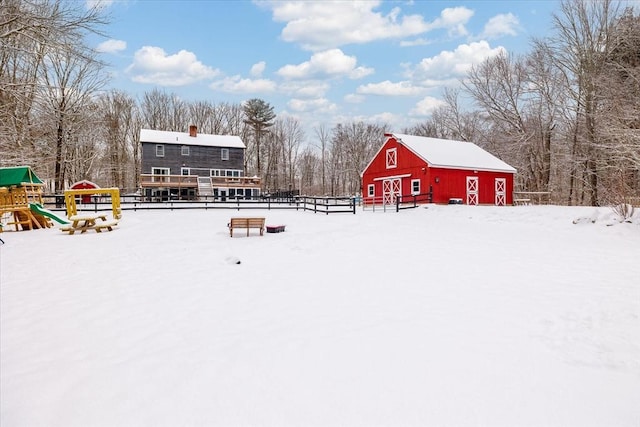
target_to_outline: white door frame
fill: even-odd
[[[495,206],[506,206],[506,178],[495,178]]]
[[[383,190],[383,205],[392,205],[396,203],[396,198],[401,195],[401,184],[402,178],[392,178],[383,180],[382,186]]]
[[[466,176],[466,199],[467,205],[478,205],[479,200],[478,199],[478,186],[479,178],[476,176]]]

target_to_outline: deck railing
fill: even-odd
[[[144,187],[198,187],[198,178],[210,178],[208,177],[200,177],[196,175],[173,175],[151,174],[141,174],[141,186]],[[212,184],[217,187],[255,188],[259,188],[261,184],[261,179],[257,177],[210,177]]]
[[[197,187],[198,183],[198,176],[194,175],[171,175],[149,174],[141,174],[141,186],[144,187],[193,187]]]

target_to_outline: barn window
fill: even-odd
[[[182,146],[181,149],[181,155],[184,156],[189,156],[190,153],[189,146]]]
[[[164,145],[156,145],[156,156],[159,157],[164,157],[165,154]]]
[[[224,160],[229,160],[229,149],[227,148],[222,148],[221,151],[221,159]]]
[[[420,194],[420,181],[419,179],[415,179],[411,181],[411,193],[412,195],[416,195]]]
[[[388,149],[386,152],[386,167],[387,169],[392,168],[396,168],[397,166],[397,149],[395,148],[391,148],[393,149]]]
[[[369,184],[368,187],[368,196],[370,197],[374,197],[375,195],[375,188],[374,184]]]

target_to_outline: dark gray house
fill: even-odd
[[[260,197],[260,179],[256,177],[246,177],[244,173],[244,159],[245,145],[239,136],[198,134],[196,126],[191,125],[188,133],[142,129],[140,135],[142,165],[141,176],[142,195],[148,200],[164,200],[177,199],[192,200],[197,199],[222,200],[240,198],[250,199]]]

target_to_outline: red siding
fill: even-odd
[[[466,203],[466,193],[467,177],[472,176],[478,177],[478,203],[495,205],[495,178],[504,178],[506,182],[505,195],[505,201],[507,205],[513,204],[513,174],[503,172],[479,171],[458,169],[432,168],[423,160],[393,138],[389,138],[388,140],[370,163],[363,173],[362,181],[364,201],[368,201],[368,191],[369,185],[374,184],[374,195],[377,203],[381,203],[383,192],[383,178],[401,176],[401,193],[404,197],[412,193],[412,180],[420,180],[420,193],[427,193],[431,185],[433,187],[433,203],[447,203],[452,198],[460,198]],[[386,154],[388,149],[397,149],[397,167],[387,169],[386,164]]]

